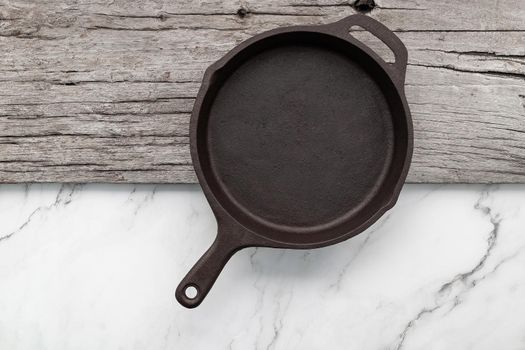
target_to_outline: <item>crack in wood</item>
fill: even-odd
[[[474,69],[459,68],[455,66],[447,64],[443,65],[437,65],[414,63],[408,63],[409,66],[414,66],[430,68],[437,69],[442,69],[454,71],[456,72],[481,74],[491,76],[503,78],[510,78],[522,80],[525,80],[525,73],[515,73],[499,71],[494,70]]]
[[[388,7],[377,5],[376,8],[384,10],[394,10],[413,11],[425,11],[429,9],[425,8],[418,8],[400,7]]]
[[[426,48],[416,49],[419,51],[440,52],[456,54],[460,55],[475,56],[480,56],[494,58],[525,58],[525,54],[503,54],[492,51],[480,51],[468,50],[466,51],[456,50],[434,49]],[[520,60],[515,62],[521,62]]]

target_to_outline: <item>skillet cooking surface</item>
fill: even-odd
[[[206,133],[208,161],[226,199],[222,205],[234,206],[236,210],[250,213],[252,218],[263,224],[286,230],[326,226],[343,216],[348,219],[367,203],[378,191],[392,160],[394,137],[392,113],[379,84],[369,72],[351,56],[318,43],[279,45],[251,56],[225,78],[210,107]]]

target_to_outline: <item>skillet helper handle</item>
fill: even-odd
[[[356,14],[347,17],[333,24],[343,31],[339,34],[346,35],[350,35],[349,31],[352,26],[359,26],[366,30],[375,36],[391,49],[395,57],[395,63],[387,63],[390,68],[391,66],[391,72],[395,75],[400,86],[404,86],[406,71],[408,60],[408,53],[406,47],[398,37],[386,26],[374,19],[366,15]]]
[[[179,303],[185,307],[190,308],[195,308],[202,302],[212,287],[217,278],[224,267],[233,254],[241,248],[233,236],[224,234],[219,226],[219,230],[216,239],[210,247],[187,274],[177,287],[175,295]],[[195,295],[189,295],[192,290]]]

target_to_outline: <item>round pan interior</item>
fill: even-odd
[[[216,201],[238,222],[258,235],[276,242],[295,244],[329,244],[358,233],[360,227],[376,219],[391,205],[409,155],[408,114],[397,88],[380,64],[357,46],[346,40],[320,32],[294,31],[270,36],[251,44],[238,53],[214,74],[202,103],[197,126],[197,155],[205,180]]]

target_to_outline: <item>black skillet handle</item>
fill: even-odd
[[[219,227],[217,237],[211,246],[197,262],[180,283],[175,291],[176,298],[180,304],[188,308],[195,308],[202,302],[212,287],[217,278],[224,267],[233,254],[247,245],[243,245],[243,236],[239,229],[229,225],[222,225],[219,221]],[[195,295],[190,295],[192,289]]]
[[[404,86],[408,57],[407,49],[400,39],[389,29],[384,25],[376,20],[366,15],[357,14],[346,17],[339,21],[329,25],[336,29],[339,35],[344,36],[349,35],[349,31],[352,26],[359,26],[374,35],[390,48],[394,54],[395,58],[395,63],[387,63],[390,68],[391,66],[391,71],[397,78],[396,84],[397,82],[401,88]]]

